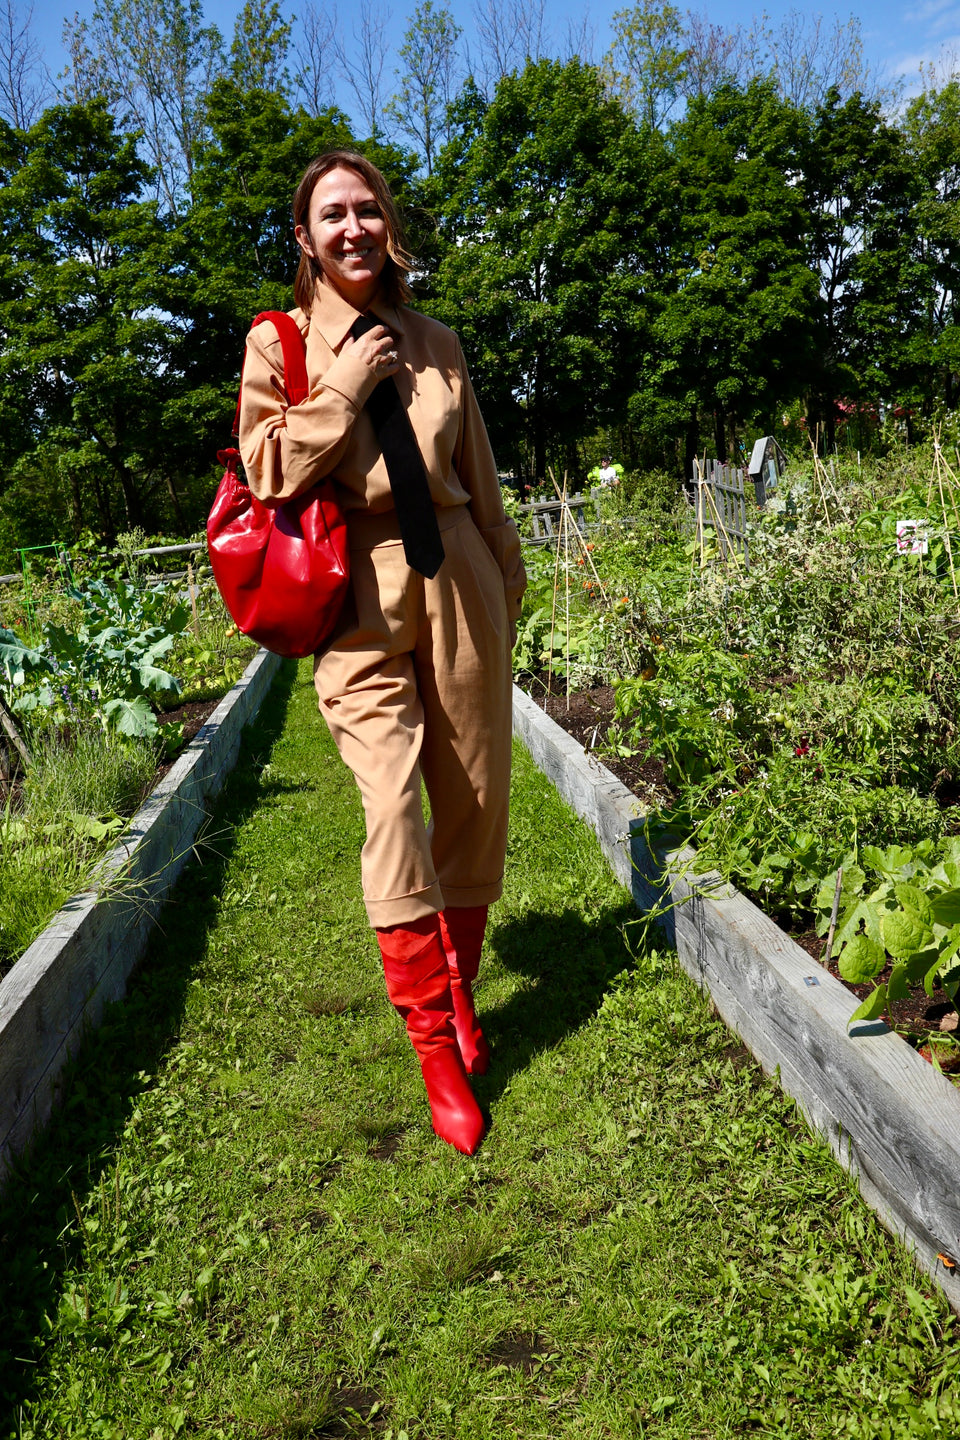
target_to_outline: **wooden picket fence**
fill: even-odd
[[[709,536],[717,542],[720,557],[724,564],[731,563],[749,572],[749,546],[746,485],[749,478],[746,471],[714,460],[701,461],[696,459],[691,484],[693,495],[690,522],[702,561]]]
[[[575,528],[583,535],[590,533],[600,521],[600,502],[599,491],[588,494],[579,493],[559,496],[552,500],[532,502],[518,506],[521,515],[530,515],[532,535],[522,537],[525,544],[541,546],[556,546],[561,535],[565,511],[567,523]]]

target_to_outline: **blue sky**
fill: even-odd
[[[859,17],[868,58],[885,80],[903,79],[908,93],[918,87],[920,66],[947,62],[960,69],[960,0],[877,0],[848,7],[807,7],[782,0],[767,0],[755,5],[729,0],[706,4],[693,3],[688,8],[706,14],[711,22],[728,27],[748,25],[755,16],[764,11],[774,25],[792,12],[823,15],[827,23],[854,15]],[[551,31],[559,49],[571,23],[578,27],[585,13],[593,32],[597,59],[608,47],[610,16],[628,0],[594,0],[586,6],[571,0],[547,0]],[[55,72],[65,63],[59,40],[64,14],[89,15],[94,0],[34,0],[33,17],[35,36],[43,46],[47,64]],[[206,0],[206,19],[218,25],[228,40],[239,5],[231,0]],[[392,29],[397,45],[417,0],[383,0],[392,17]],[[468,37],[473,27],[473,0],[450,0],[451,8]],[[338,101],[349,111],[349,92],[338,93]],[[296,0],[283,4],[284,11],[297,11]],[[338,5],[340,15],[349,14],[352,7]]]

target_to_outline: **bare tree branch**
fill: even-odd
[[[745,83],[753,72],[746,38],[740,26],[731,31],[711,22],[705,13],[688,12],[683,40],[685,49],[685,68],[680,83],[680,91],[688,100],[696,96],[707,96],[724,82]]]
[[[16,128],[28,129],[53,97],[53,89],[40,47],[33,33],[33,1],[22,11],[15,0],[3,0],[0,10],[0,115]]]
[[[578,25],[572,20],[567,21],[566,43],[559,57],[562,63],[566,63],[577,58],[586,64],[597,64],[597,35],[596,28],[590,21],[588,12],[585,12]]]
[[[106,96],[114,109],[143,133],[146,158],[156,168],[158,193],[175,214],[192,171],[195,148],[201,135],[203,102],[222,60],[223,44],[218,29],[202,25],[202,0],[97,0],[89,23],[76,16],[64,26],[64,41],[71,58],[65,89],[66,98],[81,100],[98,93]]]
[[[477,0],[473,12],[481,59],[475,77],[487,95],[491,95],[501,77],[523,68],[528,59],[535,61],[540,59],[549,43],[545,14],[545,0]]]
[[[300,18],[300,27],[294,45],[294,55],[298,65],[295,81],[297,92],[302,98],[305,109],[312,115],[319,115],[334,102],[334,88],[331,71],[336,59],[335,48],[335,28],[328,12],[318,7],[314,0],[307,0]]]
[[[882,84],[864,53],[861,21],[852,14],[845,22],[835,17],[829,27],[821,14],[792,9],[776,28],[772,26],[766,16],[755,22],[745,41],[754,74],[769,73],[774,77],[783,96],[799,107],[813,110],[822,104],[830,88],[836,88],[844,99],[859,92],[867,99],[890,105],[897,97],[897,87]]]
[[[387,32],[393,12],[372,0],[360,0],[357,19],[352,32],[353,46],[350,50],[339,33],[334,34],[333,47],[337,68],[355,96],[361,123],[371,138],[383,132],[383,108],[381,101],[383,74],[390,45]]]

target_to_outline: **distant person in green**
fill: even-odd
[[[594,466],[588,475],[588,479],[593,485],[608,488],[618,486],[621,482],[623,475],[623,467],[618,463],[613,462],[609,456],[604,456],[599,465]]]

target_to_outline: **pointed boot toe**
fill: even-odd
[[[422,1058],[421,1065],[431,1109],[434,1130],[437,1135],[466,1155],[474,1155],[486,1132],[486,1124],[470,1087],[460,1055],[452,1047],[438,1050]]]

